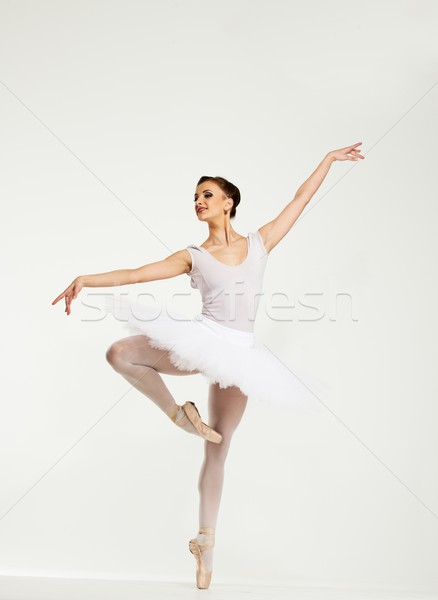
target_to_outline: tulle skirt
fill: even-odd
[[[112,295],[104,301],[107,312],[113,313],[114,317],[122,322],[123,328],[134,334],[142,334],[148,336],[150,345],[155,348],[169,351],[169,359],[179,369],[189,371],[197,370],[211,383],[216,383],[222,388],[237,386],[248,397],[248,401],[256,400],[277,408],[291,409],[301,413],[314,413],[322,410],[329,390],[328,384],[294,366],[285,364],[280,358],[257,343],[255,333],[238,330],[223,325],[199,313],[191,318],[176,312],[165,311],[138,303],[122,296]]]

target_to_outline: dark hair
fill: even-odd
[[[233,200],[233,205],[230,214],[230,219],[234,218],[236,214],[236,209],[240,202],[240,192],[238,188],[233,184],[224,178],[219,176],[215,177],[206,176],[202,176],[199,180],[196,187],[202,183],[206,181],[213,181],[218,185],[225,195],[231,197]]]

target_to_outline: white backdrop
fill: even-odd
[[[1,195],[2,199],[1,238],[3,263],[1,437],[0,574],[193,580],[195,564],[187,543],[197,532],[198,501],[197,480],[202,458],[202,440],[177,429],[160,411],[109,366],[104,355],[111,342],[127,334],[110,315],[105,320],[97,308],[102,293],[150,293],[163,304],[179,293],[171,307],[192,316],[200,309],[200,298],[186,276],[129,287],[84,289],[67,319],[62,302],[53,307],[50,302],[78,275],[140,266],[207,238],[208,230],[193,213],[193,192],[201,175],[221,175],[239,186],[243,197],[232,226],[243,236],[276,216],[329,150],[362,141],[363,162],[336,162],[299,221],[270,255],[255,331],[258,339],[290,366],[299,367],[329,382],[333,391],[320,416],[291,415],[260,404],[249,404],[230,449],[217,531],[214,569],[216,582],[233,580],[414,588],[438,586],[437,384],[433,372],[436,361],[436,263],[437,5],[431,1],[346,2],[245,1],[43,2],[0,2]],[[164,377],[179,404],[192,398],[206,417],[207,384],[203,376]]]

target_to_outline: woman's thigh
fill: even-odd
[[[170,351],[153,348],[150,344],[150,337],[141,334],[127,337],[114,342],[107,351],[107,359],[112,364],[120,364],[124,362],[136,365],[149,366],[161,373],[173,375],[183,375],[196,374],[201,373],[197,370],[183,370],[176,367],[170,360]]]

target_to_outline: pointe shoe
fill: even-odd
[[[189,540],[189,550],[195,557],[197,562],[196,581],[198,589],[207,589],[211,583],[212,572],[207,569],[202,559],[202,555],[201,553],[210,549],[215,545],[215,528],[200,528],[199,533],[208,535],[209,541],[204,544],[200,544],[196,538]]]
[[[167,414],[172,421],[179,426],[182,427],[189,422],[194,426],[199,436],[208,441],[215,443],[220,443],[222,440],[222,435],[203,422],[199,413],[194,403],[188,400],[185,404],[181,406],[176,404]],[[183,409],[184,415],[177,419],[177,415],[181,407]]]

